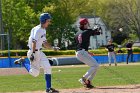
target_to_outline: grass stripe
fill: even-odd
[[[140,84],[140,65],[129,65],[127,66],[116,66],[118,67],[113,66],[109,67],[107,66],[101,66],[97,73],[97,74],[93,82],[92,83],[96,86],[108,86],[123,85],[134,84],[132,85],[139,84]],[[37,77],[35,78],[29,75],[18,75],[4,76],[0,76],[0,92],[9,92],[26,91],[31,91],[44,90],[45,88],[45,82],[43,73],[42,73]],[[52,81],[53,79],[52,83],[53,87],[58,88],[56,89],[74,88],[79,88],[83,86],[78,82],[78,79],[90,68],[88,67],[83,67],[61,68],[57,67],[59,68],[53,68]],[[59,71],[60,70],[62,71]]]

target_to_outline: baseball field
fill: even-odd
[[[95,87],[96,85],[96,88],[89,90],[85,90],[82,85],[78,82],[78,79],[87,71],[89,67],[85,65],[79,65],[59,66],[55,66],[53,67],[52,82],[53,87],[61,91],[60,93],[86,93],[84,92],[89,93],[140,93],[140,64],[139,62],[137,63],[131,63],[127,65],[125,63],[121,63],[116,66],[101,65],[93,82],[92,82]],[[45,86],[44,81],[45,83],[44,76],[42,70],[39,76],[35,78],[29,75],[24,68],[1,68],[0,71],[0,93],[45,93]]]

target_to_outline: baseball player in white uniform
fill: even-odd
[[[92,88],[94,87],[91,83],[96,74],[97,70],[99,67],[99,65],[96,60],[92,57],[88,51],[88,49],[90,41],[90,36],[97,35],[98,35],[101,33],[97,30],[99,29],[93,29],[95,30],[89,29],[88,30],[89,24],[88,19],[84,18],[80,19],[80,30],[82,31],[78,31],[75,36],[76,45],[77,47],[76,51],[76,55],[77,59],[89,66],[90,68],[83,76],[80,80],[79,78],[80,84],[81,82],[84,86],[84,87],[88,88]]]
[[[46,83],[46,91],[47,93],[51,93],[55,92],[58,93],[58,91],[53,88],[52,89],[51,82],[51,66],[45,54],[41,51],[42,47],[43,44],[43,47],[47,48],[48,47],[52,47],[47,43],[46,36],[46,29],[49,25],[51,20],[51,15],[48,13],[42,13],[40,16],[40,24],[34,27],[31,31],[28,43],[29,51],[27,52],[27,56],[30,61],[30,62],[25,61],[23,58],[21,58],[15,61],[16,64],[20,64],[22,63],[23,65],[32,76],[37,77],[39,75],[40,71],[40,67],[42,67],[44,70],[45,79]]]

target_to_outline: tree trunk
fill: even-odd
[[[139,33],[137,35],[140,42],[140,31],[139,29],[137,33]]]
[[[62,48],[61,47],[61,40],[63,39],[59,38],[58,39],[58,47]]]

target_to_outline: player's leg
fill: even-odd
[[[94,78],[96,74],[97,70],[92,74],[90,75],[88,79],[89,81],[88,80],[89,86],[90,87],[96,87],[92,85],[92,81]]]
[[[37,69],[38,67],[31,65],[31,64],[28,60],[27,62],[24,58],[20,58],[16,60],[15,59],[14,63],[17,64],[24,66],[25,68],[29,73],[30,74],[35,77],[39,75],[39,69]]]
[[[92,81],[93,80],[95,75],[96,75],[97,69],[93,74],[92,73],[88,79],[91,83]]]
[[[133,51],[131,51],[131,62],[134,62],[133,57]]]
[[[112,55],[111,57],[111,52],[108,52],[108,56],[109,66],[111,66],[111,59]]]
[[[127,62],[128,65],[129,57],[131,53],[128,51],[127,58],[126,62]]]
[[[53,88],[52,89],[51,78],[52,70],[50,69],[52,69],[48,59],[47,59],[46,55],[42,52],[41,53],[41,67],[43,68],[45,77],[46,85],[46,92],[52,91],[53,92],[59,92]]]
[[[86,73],[86,74],[82,76],[84,77],[79,80],[82,84],[86,84],[86,80],[88,80],[91,75],[96,72],[99,66],[95,59],[90,55],[89,55],[87,51],[82,50],[77,52],[76,51],[76,55],[77,59],[81,61],[91,67],[90,68]],[[94,76],[95,76],[95,75],[94,74]]]
[[[76,52],[76,55],[77,59],[86,64],[89,66],[90,66],[90,68],[86,74],[85,73],[85,78],[88,78],[93,72],[95,70],[99,67],[99,65],[93,57],[89,55],[87,51],[81,51],[83,50]]]
[[[35,54],[35,58],[32,62],[31,60],[28,64],[25,64],[30,68],[28,72],[29,72],[29,74],[35,77],[37,77],[39,75],[40,71],[40,51],[36,51]],[[27,56],[30,61],[30,55],[31,57],[32,51],[30,49],[27,53]]]
[[[111,52],[113,53],[111,54],[113,58],[115,65],[116,67],[117,65],[116,56],[115,52]]]
[[[94,72],[96,75],[96,72],[99,66],[95,59],[91,57],[89,58],[91,59],[87,58],[89,60],[85,60],[86,63],[84,64],[88,64],[86,65],[90,66],[90,68],[86,73],[84,76],[86,79],[90,79],[89,78]],[[91,63],[92,63],[92,64],[91,65]]]
[[[26,58],[22,57],[18,59],[13,62],[17,65],[21,65],[25,67],[28,72],[29,72],[30,68],[30,62],[29,61],[25,61],[25,59]]]
[[[95,59],[92,57],[91,56],[91,60],[88,60],[93,63],[94,66],[90,66],[89,64],[90,67],[91,68],[87,71],[85,75],[82,76],[85,77],[87,80],[87,86],[85,87],[89,88],[93,88],[94,87],[91,83],[96,74],[97,71],[99,66]],[[87,63],[87,65],[88,65],[88,64]]]

